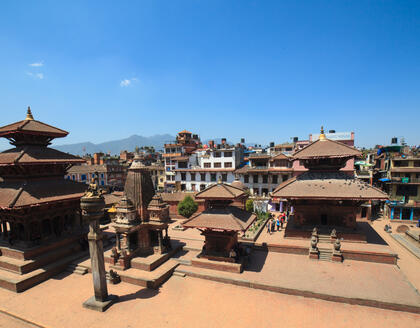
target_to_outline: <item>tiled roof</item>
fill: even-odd
[[[276,172],[280,173],[285,172],[285,173],[292,172],[294,168],[280,167],[275,167],[259,168],[255,168],[248,166],[250,165],[245,165],[245,166],[236,170],[235,169],[235,174],[239,174],[258,173],[276,173]]]
[[[252,223],[256,218],[255,214],[248,212],[232,206],[229,206],[225,208],[216,208],[208,209],[196,215],[184,223],[183,226],[187,228],[203,228],[220,230],[237,231],[245,231]]]
[[[34,205],[49,202],[61,201],[71,199],[76,199],[82,197],[87,188],[86,184],[60,178],[55,179],[37,180],[15,181],[0,182],[0,208],[13,208]]]
[[[297,198],[318,199],[323,199],[342,200],[346,199],[357,200],[384,200],[388,199],[388,195],[382,191],[344,173],[338,172],[306,172],[299,176],[289,179],[278,186],[272,193],[272,198],[284,198],[293,199]]]
[[[187,196],[191,196],[194,200],[196,192],[175,192],[173,193],[161,193],[160,196],[161,196],[163,201],[166,202],[179,202],[183,200]]]
[[[225,183],[217,183],[212,185],[211,185],[202,191],[199,192],[194,196],[198,199],[235,199],[241,196],[245,195],[244,190]]]
[[[0,165],[20,164],[43,163],[84,163],[85,161],[79,157],[56,150],[55,149],[41,146],[25,146],[7,150],[1,153],[0,154]]]
[[[55,137],[65,137],[68,133],[68,132],[57,128],[36,120],[23,120],[18,122],[17,122],[1,127],[0,128],[0,136],[5,136],[9,134],[16,133],[26,133],[30,134],[43,135]]]
[[[293,154],[293,159],[302,160],[300,159],[323,158],[338,158],[360,156],[361,152],[354,148],[339,142],[327,139],[323,140],[319,139],[298,151]]]

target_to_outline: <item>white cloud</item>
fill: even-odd
[[[131,78],[129,79],[124,79],[120,82],[120,86],[123,87],[127,87],[133,83],[131,82],[138,82],[138,79],[136,78]]]
[[[27,75],[35,79],[41,79],[41,81],[44,77],[44,74],[42,73],[38,73],[26,72]]]
[[[34,67],[42,67],[44,65],[42,61],[40,62],[36,62],[29,64],[29,66]]]

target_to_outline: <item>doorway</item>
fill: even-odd
[[[328,222],[327,218],[327,214],[321,214],[321,225],[327,225]]]

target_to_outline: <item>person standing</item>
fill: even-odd
[[[285,214],[283,212],[280,219],[281,229],[283,229],[283,226],[285,218]]]
[[[280,220],[278,216],[276,220],[277,231],[281,230],[280,229]]]

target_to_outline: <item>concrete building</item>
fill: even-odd
[[[175,173],[176,189],[182,191],[199,191],[204,189],[220,180],[226,183],[232,183],[235,179],[234,170],[242,164],[244,147],[242,145],[232,146],[226,144],[226,140],[222,138],[222,144],[215,146],[213,142],[210,142],[208,147],[196,150],[190,157],[181,157],[175,158]]]
[[[251,195],[261,196],[266,195],[271,192],[282,182],[292,177],[292,163],[287,155],[281,153],[275,154],[261,153],[259,154],[252,154],[248,157],[249,165],[246,165],[236,170],[235,173],[239,179],[250,191]]]
[[[201,144],[200,139],[197,134],[193,134],[190,132],[185,130],[178,133],[175,142],[168,143],[164,145],[164,154],[162,155],[165,162],[165,170],[166,174],[165,189],[168,190],[174,190],[175,186],[175,171],[174,173],[176,163],[175,158],[184,157],[189,157]]]

